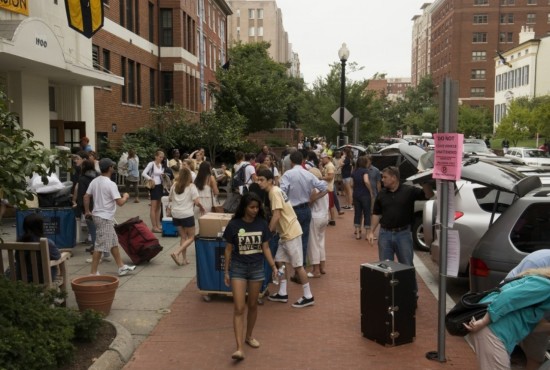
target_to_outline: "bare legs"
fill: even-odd
[[[231,282],[234,305],[234,313],[233,322],[235,338],[237,347],[237,351],[234,355],[238,352],[244,357],[243,345],[244,341],[253,339],[252,334],[257,317],[257,302],[262,283],[262,281],[249,281],[237,279],[232,279]],[[246,336],[243,336],[244,330],[244,324],[245,306],[248,305]],[[248,287],[248,300],[246,297],[247,285]]]
[[[177,228],[180,236],[180,245],[176,251],[171,255],[175,262],[179,265],[184,265],[189,264],[189,261],[187,260],[186,253],[187,248],[193,243],[195,235],[195,226],[186,228],[179,226]],[[180,253],[182,256],[182,263],[179,262],[179,257]]]
[[[343,183],[344,191],[346,206],[348,206],[348,207],[353,205],[352,196],[352,190],[351,183],[348,181],[344,181]]]
[[[151,200],[150,214],[152,230],[157,232],[162,230],[160,218],[161,205],[161,201],[159,200]]]

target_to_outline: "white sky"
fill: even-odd
[[[294,52],[299,54],[301,69],[305,82],[309,84],[315,81],[317,77],[327,75],[330,70],[329,65],[339,61],[338,51],[344,41],[351,53],[347,62],[354,62],[366,68],[362,71],[346,75],[349,79],[356,80],[372,77],[376,72],[387,73],[387,77],[411,77],[411,44],[413,16],[422,13],[420,8],[423,3],[432,1],[408,0],[276,0],[278,6],[282,11],[284,28],[287,32]]]

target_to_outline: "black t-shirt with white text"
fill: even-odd
[[[248,223],[240,219],[232,219],[227,225],[223,235],[224,240],[233,246],[232,253],[232,260],[247,263],[263,261],[263,255],[262,244],[271,238],[271,234],[269,230],[267,220],[257,217],[253,222]]]

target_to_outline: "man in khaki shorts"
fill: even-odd
[[[303,296],[291,306],[296,308],[300,308],[314,305],[314,298],[311,291],[306,272],[303,265],[302,239],[301,241],[302,229],[295,213],[285,193],[278,187],[273,184],[273,173],[269,170],[264,169],[257,172],[257,182],[262,190],[268,193],[272,211],[272,216],[269,226],[270,231],[279,233],[280,239],[275,259],[276,264],[278,269],[283,263],[291,264],[303,285]],[[269,296],[268,299],[272,301],[285,303],[288,301],[287,286],[287,277],[288,271],[285,271],[285,276],[280,279],[278,293]]]

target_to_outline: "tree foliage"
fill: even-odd
[[[229,61],[229,69],[219,68],[216,72],[218,84],[210,87],[216,99],[216,111],[230,113],[235,108],[240,115],[246,117],[245,132],[250,133],[279,127],[287,120],[292,96],[289,92],[291,85],[291,80],[287,74],[287,67],[272,60],[267,52],[271,44],[265,42],[236,44],[228,50]]]
[[[506,116],[501,121],[496,132],[496,136],[507,139],[511,142],[513,146],[517,145],[518,141],[530,137],[530,128],[532,125],[532,115],[528,107],[522,103],[514,100],[510,105]]]
[[[39,175],[44,183],[48,183],[47,176],[51,175],[57,169],[67,169],[69,162],[70,151],[51,150],[44,147],[43,143],[34,139],[34,135],[30,130],[24,129],[19,125],[17,116],[7,110],[7,96],[1,91],[0,94],[0,198],[7,199],[9,203],[26,209],[26,200],[33,199],[34,194],[27,186],[27,179],[32,177],[35,173]]]
[[[492,133],[492,114],[484,107],[471,107],[467,105],[459,105],[458,132],[463,133],[465,137],[478,137],[480,138],[485,135]]]

